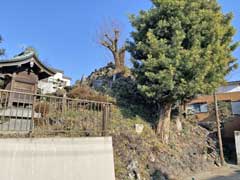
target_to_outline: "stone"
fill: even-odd
[[[143,132],[144,126],[143,124],[135,124],[135,130],[137,134],[141,134]]]
[[[151,162],[155,162],[156,159],[154,155],[152,154],[154,153],[150,153],[150,160]]]
[[[130,180],[141,180],[141,177],[139,171],[138,162],[136,160],[132,160],[129,164],[127,168],[129,172],[128,175]]]

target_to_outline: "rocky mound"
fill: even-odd
[[[208,167],[212,166],[218,162],[218,156],[216,150],[215,143],[209,136],[208,131],[198,126],[197,123],[189,119],[183,122],[183,128],[181,132],[178,132],[174,120],[172,123],[171,136],[170,143],[167,145],[162,144],[148,123],[147,123],[138,117],[132,118],[127,118],[122,116],[118,109],[113,114],[113,134],[112,132],[115,159],[116,179],[121,180],[127,179],[134,180],[160,180],[175,179],[179,180],[190,174],[206,170]],[[144,125],[142,133],[138,134],[135,130],[136,123]]]
[[[89,86],[95,88],[93,89],[99,90],[105,93],[106,93],[111,89],[113,82],[114,81],[119,78],[122,77],[127,77],[131,76],[131,72],[129,68],[125,67],[121,72],[117,72],[116,74],[116,71],[114,63],[110,62],[105,66],[95,70],[86,78],[86,81]]]

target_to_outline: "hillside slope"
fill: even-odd
[[[166,145],[162,144],[148,123],[139,117],[131,118],[124,117],[121,113],[119,109],[115,108],[113,111],[113,125],[112,123],[113,130],[112,134],[113,138],[116,178],[118,180],[149,180],[151,179],[156,180],[175,179],[179,180],[183,177],[190,174],[203,171],[212,166],[218,162],[218,157],[216,151],[215,143],[212,139],[208,137],[208,131],[198,126],[193,120],[189,119],[183,122],[183,130],[177,133],[176,124],[173,120],[172,124],[170,144]],[[135,128],[135,124],[143,124],[144,128],[141,134],[136,133]]]

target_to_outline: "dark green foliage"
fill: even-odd
[[[151,178],[152,176],[152,180],[167,180],[168,179],[167,175],[163,173],[159,170],[157,170],[152,174]]]
[[[228,122],[226,121],[230,120],[228,119],[234,115],[232,115],[231,102],[228,102],[220,101],[218,103],[219,113],[219,117],[222,122],[223,123]]]
[[[230,121],[231,121],[232,117],[233,117],[232,112],[231,106],[231,102],[225,101],[218,101],[218,109],[219,117],[221,125],[221,128],[224,128],[224,124]],[[203,127],[213,132],[217,132],[216,116],[215,113],[215,105],[216,104],[212,103],[208,105],[209,115],[210,119],[209,117],[207,121],[200,122],[199,124]]]
[[[233,115],[232,116],[231,102],[229,101],[218,101],[218,108],[219,116],[221,123],[224,123],[228,121]],[[209,108],[209,112],[211,113],[215,113],[215,104],[213,103],[211,104],[210,104]]]
[[[138,90],[136,82],[130,77],[124,78],[126,77],[121,77],[117,79],[113,82],[112,88],[112,92],[113,96],[117,98],[120,103],[124,103],[128,104],[130,102],[136,102],[137,105],[142,99],[141,95]]]
[[[212,92],[220,85],[224,82],[224,78],[232,69],[236,67],[235,58],[230,54],[237,48],[238,44],[231,41],[236,31],[231,24],[232,14],[222,14],[221,9],[216,0],[152,0],[153,6],[149,11],[141,11],[138,16],[131,16],[131,21],[135,30],[132,34],[133,41],[129,42],[129,50],[133,58],[134,70],[139,89],[144,96],[153,103],[159,103],[164,104],[168,103],[172,104],[178,101],[186,101],[193,98],[196,94],[207,94]]]
[[[118,104],[121,108],[123,113],[128,116],[134,116],[138,115],[151,122],[153,122],[156,117],[157,108],[154,104],[150,104],[146,101],[144,97],[140,92],[137,87],[136,81],[130,76],[128,77],[121,77],[117,79],[113,82],[111,93],[112,96],[116,98]]]

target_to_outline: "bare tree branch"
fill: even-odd
[[[101,45],[105,47],[109,50],[110,50],[112,54],[114,59],[116,72],[120,72],[124,69],[125,63],[125,55],[126,47],[125,43],[121,46],[119,45],[120,35],[120,29],[116,27],[111,26],[111,30],[110,31],[104,30],[106,31],[102,31],[101,35],[99,37],[99,41]]]
[[[106,39],[110,42],[111,42],[111,45],[115,44],[114,43],[114,42],[108,34],[105,34]]]
[[[108,43],[110,42],[104,41],[99,42],[102,44],[100,45],[102,45],[110,50],[110,51],[114,52],[114,50],[111,44]]]

